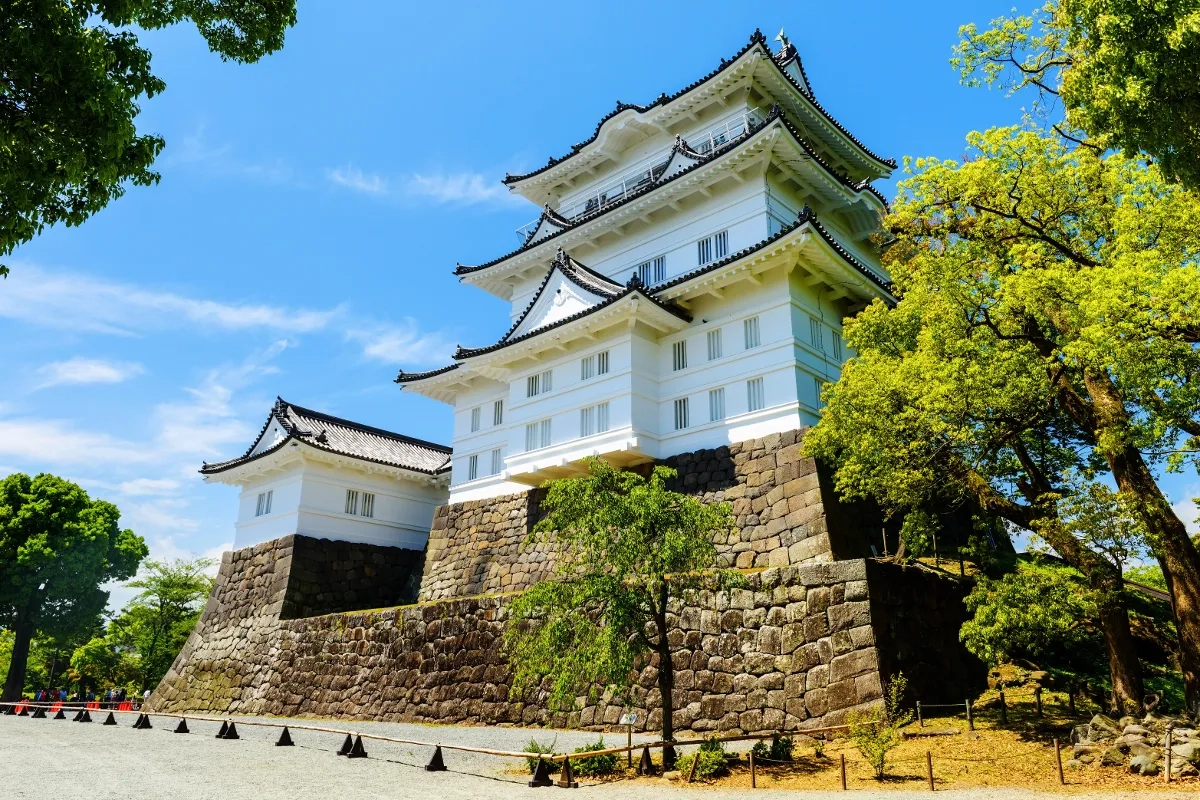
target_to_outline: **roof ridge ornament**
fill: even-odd
[[[781,44],[781,51],[787,50],[791,44],[786,34],[785,30],[782,26],[774,41],[779,41]]]
[[[756,28],[749,40],[751,44],[757,43],[761,43],[765,44],[767,40],[765,36],[761,31],[761,29],[756,27]]]
[[[797,218],[797,225],[801,224],[805,222],[816,220],[816,214],[807,203],[806,203],[801,210]]]
[[[643,282],[638,271],[634,271],[627,282],[626,287],[629,291],[643,289],[645,284]]]

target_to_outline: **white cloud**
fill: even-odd
[[[151,448],[104,433],[77,429],[69,421],[49,419],[9,418],[0,420],[0,456],[8,456],[41,465],[131,465],[145,463],[151,460],[153,455]]]
[[[132,334],[138,331],[182,326],[205,326],[230,331],[254,329],[267,329],[292,333],[312,332],[324,328],[345,311],[342,307],[326,310],[293,309],[272,305],[222,302],[194,298],[172,292],[158,291],[66,273],[55,273],[26,264],[14,270],[0,294],[0,316],[47,327],[113,334]]]
[[[1190,485],[1186,491],[1187,498],[1173,504],[1172,508],[1176,514],[1185,524],[1189,533],[1194,534],[1200,533],[1200,520],[1196,519],[1200,516],[1200,508],[1193,498],[1200,498],[1200,485]]]
[[[442,364],[449,361],[454,348],[450,340],[440,333],[425,333],[420,330],[415,320],[407,319],[399,324],[380,325],[368,328],[348,330],[346,337],[362,345],[364,356],[369,359],[389,364],[421,365]]]
[[[446,174],[439,173],[426,175],[414,174],[404,183],[407,193],[417,198],[428,199],[440,204],[467,205],[513,203],[524,200],[511,194],[505,186],[497,181],[473,172],[459,172]]]
[[[36,372],[43,378],[36,388],[41,389],[67,384],[116,384],[145,373],[144,368],[139,363],[109,361],[79,357],[75,357],[65,361],[53,362],[40,367]]]
[[[297,184],[293,169],[281,160],[265,163],[257,163],[238,157],[231,144],[213,145],[207,139],[202,125],[195,133],[168,140],[165,163],[168,167],[177,166],[197,170],[207,177],[244,177],[256,182],[270,184]]]
[[[376,173],[366,174],[359,169],[350,165],[327,171],[330,180],[339,185],[361,193],[373,195],[386,195],[389,191],[388,181]]]
[[[117,490],[123,494],[131,496],[142,496],[165,495],[173,494],[181,488],[180,481],[172,479],[139,478],[131,480],[123,481],[116,486]]]

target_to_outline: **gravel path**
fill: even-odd
[[[102,714],[91,724],[0,715],[0,797],[36,800],[168,800],[346,800],[396,798],[427,800],[454,800],[470,798],[554,798],[559,788],[532,789],[525,785],[526,776],[511,773],[518,761],[446,750],[444,754],[448,772],[428,773],[423,768],[432,752],[427,748],[364,740],[370,758],[351,760],[335,756],[343,736],[299,730],[292,732],[296,747],[273,747],[279,730],[239,724],[240,741],[216,740],[217,723],[189,721],[191,735],[173,735],[171,721],[156,717],[153,730],[132,730],[133,715],[124,714],[118,727],[101,726]],[[298,720],[294,722],[418,740],[520,751],[531,736],[543,742],[555,741],[559,753],[595,739],[592,733],[489,727],[462,727],[338,721]],[[643,800],[654,797],[706,800],[743,800],[747,790],[683,789],[660,780],[582,786],[579,794],[605,800]],[[944,800],[1002,800],[1057,796],[1006,790],[940,791]],[[827,797],[830,793],[758,790],[763,799]],[[855,800],[912,797],[912,791],[853,791]],[[606,742],[616,746],[623,737],[610,735]]]

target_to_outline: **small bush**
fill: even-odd
[[[536,739],[531,738],[523,749],[523,752],[537,754],[552,754],[556,743],[556,738],[548,744],[539,743]],[[528,769],[530,774],[534,773],[537,767],[538,759],[537,757],[526,758]],[[548,761],[549,768],[551,773],[559,771],[560,767],[558,762]]]
[[[907,687],[907,680],[899,672],[895,678],[884,686],[884,701],[882,707],[874,706],[866,713],[852,712],[847,720],[850,726],[850,737],[855,746],[874,771],[877,780],[882,780],[885,776],[887,754],[901,743],[900,728],[912,721],[913,714],[903,708],[903,700]]]
[[[695,753],[684,755],[677,760],[676,767],[683,775],[690,775],[693,761],[698,759],[696,766],[695,777],[702,780],[723,775],[727,770],[726,754],[723,743],[714,739],[709,739],[704,742]]]
[[[777,736],[769,743],[762,739],[753,746],[752,751],[756,760],[767,760],[784,762],[792,760],[793,744],[792,738],[787,736]]]
[[[576,759],[572,758],[572,766],[575,773],[582,776],[594,776],[610,774],[617,770],[618,754],[610,753],[607,754]],[[605,749],[604,737],[600,737],[595,743],[576,748],[572,753],[576,754],[584,754]]]

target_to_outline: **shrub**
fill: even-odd
[[[693,761],[699,759],[696,765],[695,778],[706,779],[723,775],[727,770],[726,754],[723,743],[714,739],[710,739],[701,744],[697,752],[683,756],[677,760],[676,768],[685,775],[690,775]]]
[[[847,720],[850,726],[850,737],[856,747],[874,771],[877,781],[885,776],[887,754],[900,744],[899,729],[911,721],[913,714],[902,707],[908,681],[899,673],[884,686],[884,703],[873,707],[867,712],[852,712]]]
[[[594,776],[610,774],[617,770],[618,755],[613,753],[576,759],[572,758],[572,766],[575,773],[582,776]],[[595,743],[576,748],[572,753],[581,754],[605,749],[604,737],[600,737]]]
[[[537,754],[552,754],[556,743],[556,738],[548,744],[540,743],[532,737],[523,749],[523,752]],[[529,773],[533,774],[537,768],[538,758],[536,757],[526,758]],[[548,761],[550,772],[557,772],[560,768],[559,762]]]
[[[787,736],[774,736],[770,743],[761,740],[753,746],[752,751],[756,760],[766,760],[786,762],[792,760],[793,744],[792,738]]]

